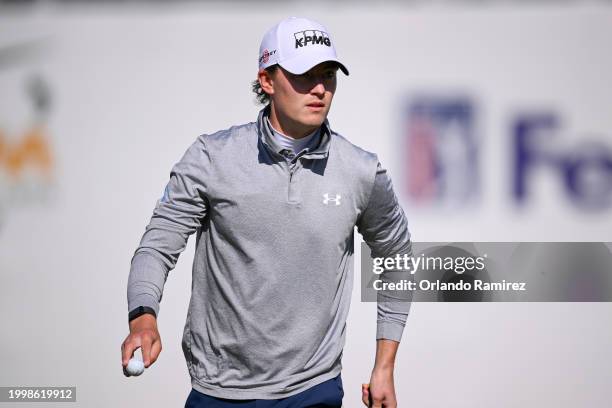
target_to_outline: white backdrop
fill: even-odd
[[[301,15],[320,20],[329,28],[352,75],[340,78],[330,117],[331,126],[361,147],[377,152],[395,180],[402,180],[403,158],[398,152],[402,103],[416,92],[471,94],[478,109],[482,190],[477,205],[453,210],[417,209],[402,195],[415,241],[612,241],[612,209],[588,214],[570,205],[554,175],[544,171],[530,180],[534,192],[526,208],[517,208],[510,195],[509,125],[515,113],[549,108],[564,118],[560,138],[567,151],[593,133],[611,145],[612,127],[612,59],[609,48],[612,35],[612,9],[604,4],[545,6],[492,5],[487,7],[438,5],[407,8],[399,6],[334,6],[308,2],[283,6],[165,6],[48,7],[0,10],[0,137],[0,200],[0,386],[76,386],[78,403],[65,406],[101,407],[141,405],[151,407],[182,406],[191,387],[180,343],[189,297],[193,240],[166,282],[159,323],[164,348],[158,362],[138,379],[122,377],[119,346],[127,334],[126,286],[130,260],[174,164],[197,135],[256,119],[258,109],[248,88],[256,73],[259,41],[266,28],[288,15]],[[604,406],[612,397],[609,368],[612,306],[608,304],[438,304],[414,303],[398,355],[395,376],[400,407],[555,407]],[[375,349],[375,303],[361,303],[355,287],[343,363],[346,407],[360,406],[360,383],[368,381]],[[15,153],[34,123],[38,123],[53,158],[51,169],[44,172],[8,161],[6,152]],[[23,87],[34,75],[47,85],[50,97],[49,111],[36,114]]]

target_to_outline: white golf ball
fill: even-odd
[[[128,363],[126,370],[127,373],[132,376],[137,376],[141,375],[144,371],[144,364],[142,360],[135,358],[131,358]]]

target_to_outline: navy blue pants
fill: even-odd
[[[253,400],[244,400],[224,399],[212,397],[201,393],[193,389],[189,395],[184,408],[233,408],[237,407],[244,408],[340,408],[344,394],[341,375],[338,376],[310,388],[300,393],[286,398],[270,400],[265,399]]]

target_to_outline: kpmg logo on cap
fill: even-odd
[[[322,31],[316,30],[307,30],[294,33],[295,43],[295,49],[311,45],[317,45],[315,44],[325,45],[331,48],[331,41],[329,37],[328,33]]]
[[[269,51],[268,49],[265,49],[259,59],[259,62],[265,64],[270,60],[268,59],[276,53],[276,50]]]
[[[416,205],[458,207],[472,203],[479,195],[479,176],[478,147],[474,129],[474,110],[472,101],[464,97],[441,98],[437,97],[421,97],[413,100],[405,111],[404,142],[405,150],[403,156],[407,157],[405,170],[406,178],[405,189],[411,202]]]

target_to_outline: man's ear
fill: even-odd
[[[273,80],[272,75],[271,73],[264,69],[260,69],[258,72],[258,80],[263,91],[269,95],[274,93],[274,84]]]

